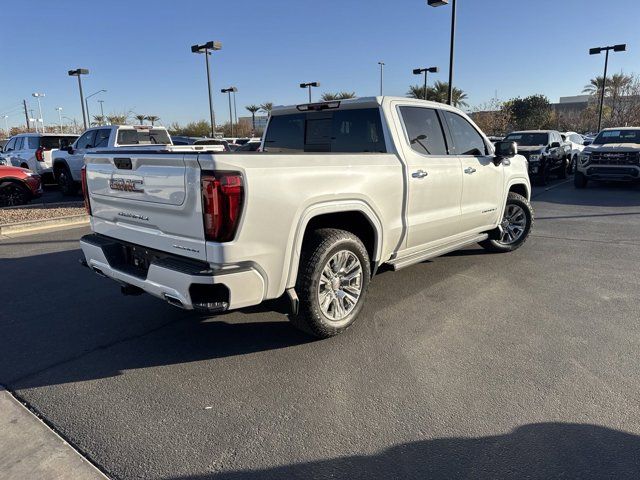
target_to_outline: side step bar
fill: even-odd
[[[445,254],[462,248],[469,245],[480,242],[489,238],[489,233],[483,233],[473,237],[467,237],[454,243],[441,246],[436,248],[415,253],[407,257],[403,257],[398,259],[392,260],[388,262],[392,266],[395,271],[429,259],[440,256]]]

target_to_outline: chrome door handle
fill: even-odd
[[[467,167],[464,171],[464,173],[468,174],[472,174],[476,172],[476,169],[472,167]]]
[[[414,178],[418,178],[420,179],[425,177],[429,174],[423,170],[419,170],[417,171],[412,173],[412,177]]]

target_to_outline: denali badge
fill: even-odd
[[[109,185],[112,190],[116,190],[123,191],[141,193],[145,191],[142,187],[144,181],[139,179],[134,180],[134,179],[115,178],[111,177],[109,183]]]
[[[126,212],[120,212],[119,211],[118,216],[140,220],[147,221],[149,220],[149,217],[132,213]]]

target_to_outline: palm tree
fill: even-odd
[[[125,114],[111,114],[106,117],[107,121],[112,125],[122,125],[126,124],[127,120],[127,115]]]
[[[105,120],[105,117],[102,115],[94,115],[93,118],[94,123],[97,125],[103,125]]]
[[[271,102],[266,102],[262,104],[261,103],[260,110],[261,110],[265,112],[269,115],[270,115],[273,107],[273,103]]]
[[[160,120],[160,117],[155,115],[147,115],[146,114],[145,119],[151,122],[151,123],[152,128],[154,126],[156,121]]]
[[[346,99],[355,98],[356,96],[355,92],[354,92],[340,91],[342,92],[330,93],[332,92],[323,93],[321,99],[324,101],[328,101]]]
[[[602,90],[603,80],[603,76],[598,76],[595,78],[590,79],[590,83],[584,86],[582,92],[591,95],[598,93]]]
[[[443,103],[447,103],[448,95],[448,82],[436,81],[433,86],[427,88],[427,100]],[[465,100],[468,98],[466,93],[462,90],[456,87],[453,87],[452,94],[452,106],[460,108],[469,106],[468,105]],[[415,98],[424,99],[424,86],[414,85],[409,87],[409,90],[406,95],[411,98]]]
[[[146,121],[147,117],[147,116],[143,114],[137,114],[133,117],[140,122],[140,125],[143,125],[145,119]]]
[[[252,117],[252,132],[255,132],[255,114],[262,109],[261,108],[261,107],[254,104],[247,106],[244,108],[249,111],[251,113]]]

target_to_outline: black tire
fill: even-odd
[[[77,184],[73,179],[70,171],[67,165],[56,168],[55,173],[55,178],[59,188],[61,192],[64,196],[72,196],[77,194],[78,188]]]
[[[23,162],[20,166],[21,168],[29,170],[30,169],[28,164],[24,163]]]
[[[571,167],[571,162],[568,157],[565,157],[562,162],[562,164],[559,171],[559,175],[558,175],[560,179],[567,179],[570,173]]]
[[[529,201],[523,196],[513,192],[508,193],[505,209],[505,217],[501,225],[505,222],[507,213],[510,205],[518,207],[525,217],[525,222],[522,233],[517,238],[517,240],[511,243],[507,243],[503,240],[489,239],[480,242],[480,245],[488,251],[499,253],[511,252],[521,247],[526,241],[533,227],[534,221],[534,214],[533,209]]]
[[[583,189],[587,186],[588,180],[586,176],[582,173],[578,171],[576,171],[574,178],[574,184],[575,188],[579,189]]]
[[[358,237],[348,231],[326,228],[313,231],[303,246],[295,290],[299,299],[298,314],[290,316],[291,322],[298,328],[318,338],[327,338],[345,331],[355,320],[363,305],[371,275],[370,261],[366,248]],[[320,300],[321,294],[325,292],[324,298],[330,300],[326,305],[335,311],[345,308],[344,296],[341,300],[337,295],[345,290],[334,290],[337,286],[330,282],[322,282],[320,278],[326,278],[324,273],[328,267],[331,274],[340,274],[340,271],[334,272],[330,262],[340,253],[346,256],[345,266],[356,265],[358,259],[361,274],[354,278],[360,288],[360,292],[355,303],[346,309],[344,317],[337,319],[330,318],[323,310]],[[336,276],[338,285],[342,285],[343,278]],[[351,284],[346,287],[354,288]]]
[[[551,176],[551,172],[548,164],[545,164],[542,170],[537,175],[535,180],[535,184],[540,186],[544,186],[548,185]]]
[[[576,172],[577,168],[577,163],[578,159],[577,155],[575,155],[572,157],[570,173],[573,174]]]
[[[31,193],[28,187],[16,182],[9,182],[0,187],[0,207],[6,207],[22,205],[28,203],[31,198]]]

